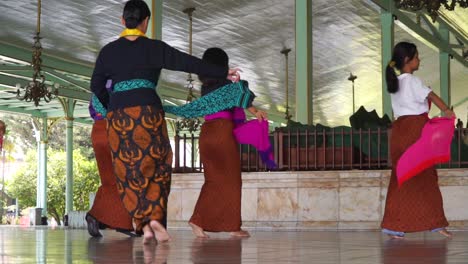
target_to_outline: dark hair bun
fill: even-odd
[[[123,13],[123,18],[125,22],[126,27],[130,29],[136,28],[139,24],[143,22],[146,18],[151,16],[151,13],[148,6],[147,5],[143,0],[129,0],[125,5]]]
[[[208,48],[204,53],[202,57],[202,60],[206,61],[212,64],[223,67],[228,68],[229,63],[229,59],[228,56],[225,51],[220,48],[214,47],[212,48]]]

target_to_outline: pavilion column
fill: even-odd
[[[42,121],[42,125],[38,118],[33,118],[33,122],[38,149],[38,160],[37,183],[36,208],[42,208],[41,216],[47,217],[47,159],[48,137],[48,133],[47,118],[43,116]]]
[[[74,119],[73,115],[75,107],[76,101],[77,100],[69,99],[59,99],[65,112],[66,126],[66,184],[65,207],[65,215],[68,215],[69,211],[73,211],[73,131]]]
[[[394,22],[392,13],[389,12],[382,9],[381,14],[381,54],[382,76],[382,110],[383,114],[387,114],[392,120],[393,115],[390,95],[387,90],[386,77],[386,68],[392,56],[392,52],[394,44]]]
[[[36,208],[43,208],[40,206],[41,202],[41,189],[42,191],[41,184],[40,172],[41,170],[41,158],[40,143],[41,139],[40,132],[40,126],[38,127],[34,126],[34,130],[37,146],[37,168],[36,187]],[[34,125],[34,120],[33,123]]]
[[[66,118],[67,125],[66,136],[66,155],[67,159],[66,166],[66,205],[65,214],[67,214],[73,210],[73,130],[74,118]]]
[[[147,34],[149,38],[161,40],[162,38],[162,24],[163,4],[163,0],[145,0],[146,4],[150,7],[151,13],[151,18],[150,22],[148,26]]]
[[[296,46],[295,55],[296,61],[295,65],[296,73],[296,100],[295,104],[296,108],[296,121],[305,124],[313,124],[313,99],[312,95],[313,87],[313,78],[312,55],[313,48],[312,37],[312,0],[295,0],[295,11],[296,29],[295,38]]]
[[[450,83],[450,54],[443,49],[439,49],[440,77],[440,96],[449,107],[451,105],[450,88],[451,90]],[[439,33],[444,43],[449,43],[449,31],[447,27],[443,24],[439,24]]]
[[[40,174],[41,182],[41,207],[39,208],[43,208],[42,212],[42,216],[48,217],[47,216],[47,159],[48,137],[48,133],[47,118],[43,118],[42,137],[42,138],[40,142],[40,154],[41,152],[40,158],[41,166],[40,170],[41,170]]]

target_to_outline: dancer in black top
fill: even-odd
[[[145,37],[151,11],[143,0],[130,0],[125,4],[122,21],[126,28],[122,33],[120,38],[104,46],[98,56],[91,82],[91,89],[108,112],[108,137],[113,159],[113,168],[116,176],[119,193],[125,207],[133,218],[137,233],[143,233],[144,238],[143,243],[148,243],[155,239],[161,242],[170,240],[166,227],[167,203],[170,188],[171,176],[172,152],[168,137],[161,101],[155,90],[161,69],[175,70],[189,72],[206,76],[223,77],[235,81],[239,79],[238,69],[225,70],[226,68],[213,65],[175,49],[162,41],[149,39]],[[108,79],[112,80],[114,85],[112,93],[108,93],[105,86]]]

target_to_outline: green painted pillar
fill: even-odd
[[[441,48],[439,51],[440,75],[440,96],[449,106],[451,105],[450,88],[450,54]],[[449,39],[449,31],[447,27],[442,24],[439,24],[439,32],[445,46],[448,47]]]
[[[153,8],[153,18],[154,16],[153,24],[153,28],[154,36],[153,36],[155,39],[162,40],[162,33],[163,13],[163,0],[153,0],[154,3]]]
[[[149,38],[162,40],[162,24],[163,4],[163,0],[145,0],[145,1],[150,8],[151,12],[151,19],[148,26],[147,35]]]
[[[312,53],[313,49],[312,36],[312,0],[295,0],[295,13],[296,29],[295,36],[296,48],[295,52],[296,60],[295,66],[296,72],[296,100],[295,104],[296,108],[296,121],[306,124],[313,124],[313,99],[312,95],[313,87],[313,76]]]
[[[154,13],[152,9],[152,7],[154,0],[144,0],[144,1],[148,6],[151,11],[151,17],[149,23],[148,21],[148,25],[146,35],[149,38],[154,38],[153,35],[153,17]]]
[[[39,191],[40,195],[39,204],[38,208],[43,208],[42,212],[42,216],[47,217],[47,159],[48,137],[48,133],[47,118],[43,116],[42,120],[41,135],[41,139],[39,144],[40,162],[40,172],[39,170],[40,187]]]
[[[386,78],[385,75],[387,66],[392,56],[392,52],[394,44],[394,26],[393,15],[389,12],[382,9],[381,12],[381,54],[382,76],[382,110],[383,114],[387,114],[392,120],[393,115],[390,95],[387,90]]]
[[[73,211],[73,129],[74,119],[73,114],[76,102],[75,100],[71,99],[62,99],[61,102],[65,112],[66,126],[66,160],[67,158],[66,167],[66,187],[65,208],[65,212],[66,216],[70,211]]]
[[[41,164],[39,177],[40,179],[40,203],[38,207],[38,208],[42,208],[42,216],[47,216],[47,147],[48,145],[46,141],[42,140],[41,139],[40,146],[40,160]]]
[[[36,208],[40,208],[41,194],[40,190],[42,189],[40,187],[41,183],[40,177],[41,165],[41,160],[40,155],[41,157],[40,144],[41,137],[40,134],[40,130],[35,125],[34,127],[34,131],[36,139],[37,149],[37,168],[36,187]]]
[[[66,156],[67,160],[66,165],[66,205],[65,214],[67,214],[71,211],[73,211],[73,127],[74,119],[67,117],[66,120],[67,125],[66,128]]]

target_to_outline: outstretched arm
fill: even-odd
[[[445,116],[450,117],[456,117],[455,114],[439,96],[433,92],[430,92],[428,96],[428,99],[432,102],[443,112]]]
[[[162,47],[160,50],[161,53],[156,56],[158,58],[162,58],[161,63],[162,63],[161,67],[169,70],[182,71],[199,75],[214,77],[223,77],[235,82],[240,81],[240,76],[239,74],[240,70],[236,68],[227,70],[226,68],[211,64],[191,55],[178,50],[163,42],[161,42]]]

